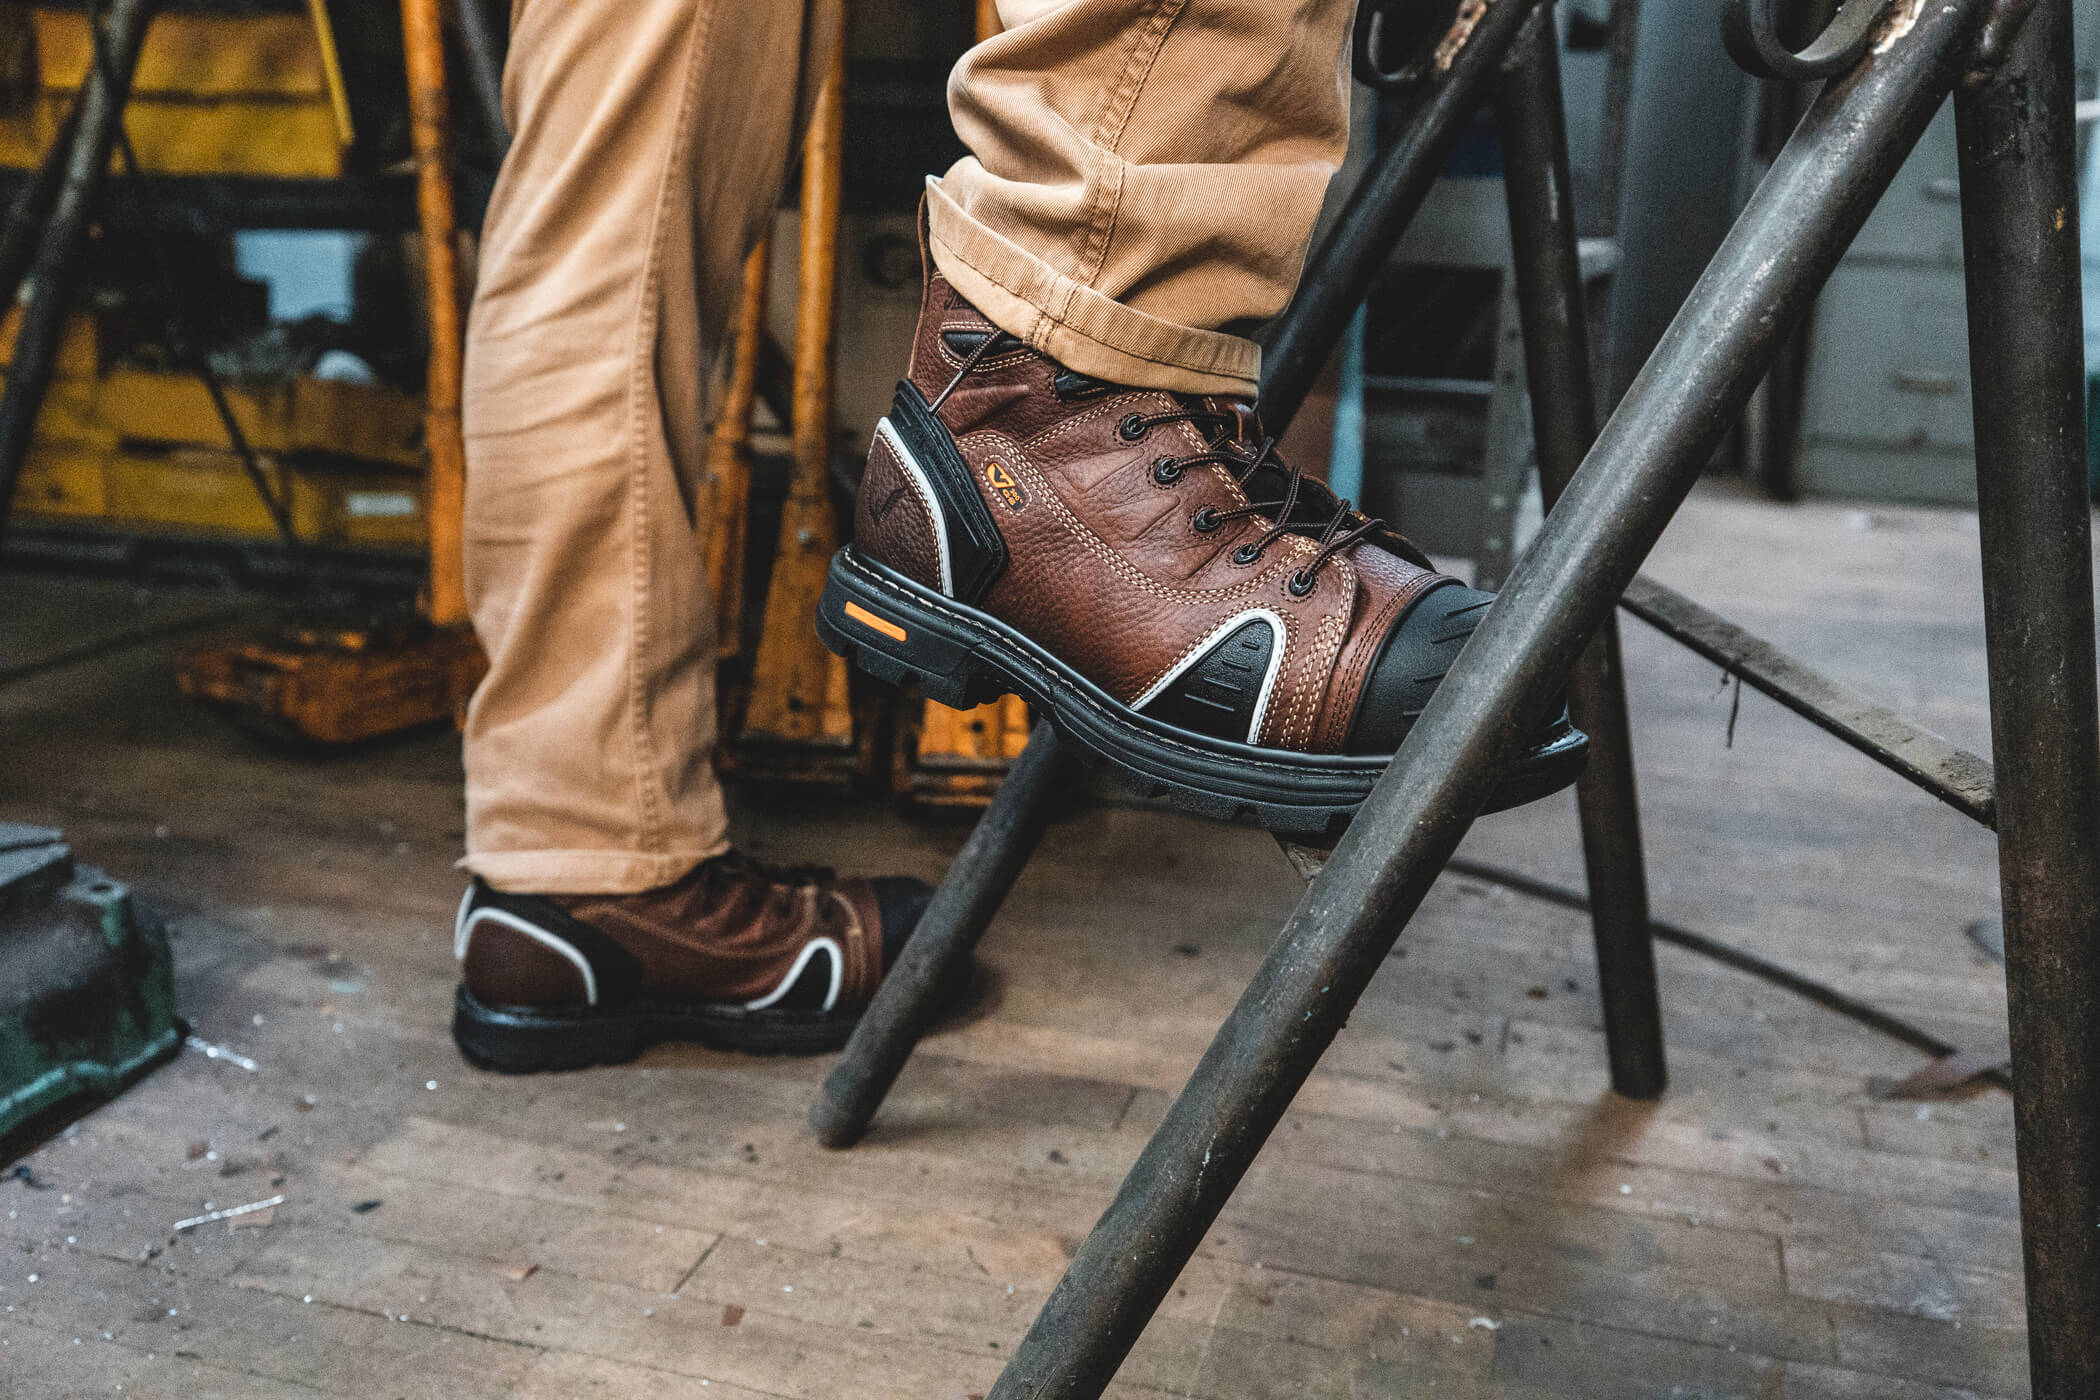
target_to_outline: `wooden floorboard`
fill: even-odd
[[[63,825],[82,856],[133,883],[172,928],[183,1009],[200,1034],[256,1058],[257,1073],[189,1053],[28,1154],[38,1186],[0,1180],[0,1395],[479,1397],[965,1397],[984,1393],[1266,951],[1299,889],[1267,838],[1136,807],[1077,806],[1059,816],[984,948],[972,1000],[928,1040],[860,1149],[825,1153],[801,1121],[827,1064],[659,1048],[634,1067],[520,1080],[470,1071],[449,1045],[450,937],[462,816],[455,741],[438,732],[328,758],[271,751],[174,695],[165,639],[0,688],[0,818]],[[1922,1105],[1875,1096],[1923,1057],[1826,1011],[1671,947],[1660,951],[1674,1082],[1659,1105],[1630,1105],[1607,1092],[1587,920],[1482,878],[1446,876],[1138,1345],[1112,1393],[1135,1397],[1720,1397],[1942,1400],[2027,1394],[2010,1101],[1989,1088]],[[2005,1046],[2003,975],[1965,931],[1997,913],[1993,840],[1752,693],[1735,702],[1711,668],[1628,622],[1627,645],[1656,912],[1804,971],[1986,1052]],[[1654,573],[1856,687],[1988,752],[1973,517],[1951,512],[1766,507],[1707,491],[1662,542]],[[812,799],[735,804],[740,837],[757,855],[938,876],[967,828],[900,818],[882,805]],[[225,596],[13,575],[0,646],[12,658],[226,606]],[[1468,858],[1580,889],[1572,804],[1565,796],[1481,823]],[[245,1224],[171,1233],[177,1219],[282,1193],[285,1203]]]

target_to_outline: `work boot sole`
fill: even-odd
[[[697,1043],[711,1048],[763,1055],[808,1055],[836,1051],[845,1045],[862,1013],[769,1009],[754,1011],[731,1005],[630,1002],[614,1008],[566,1010],[487,1006],[462,984],[456,991],[453,1035],[462,1056],[476,1068],[511,1073],[571,1070],[630,1062],[652,1045],[670,1042]]]
[[[1310,841],[1339,834],[1390,763],[1390,757],[1295,753],[1218,739],[1160,723],[1130,708],[1007,624],[857,554],[850,544],[835,555],[817,614],[817,632],[826,645],[865,672],[894,685],[916,680],[926,697],[962,710],[1016,693],[1047,717],[1085,754],[1117,771],[1144,796],[1163,797],[1177,808],[1218,820],[1246,819],[1279,836]],[[1484,811],[1500,811],[1536,800],[1574,783],[1587,759],[1588,739],[1562,716],[1503,776]]]

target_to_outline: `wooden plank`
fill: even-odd
[[[698,1391],[692,1376],[563,1350],[544,1352],[508,1394],[512,1400],[577,1400],[581,1397],[600,1397],[604,1400],[692,1400]],[[755,1390],[721,1381],[712,1381],[705,1391],[706,1400],[768,1400],[779,1392]]]
[[[1981,1391],[1922,1385],[1911,1380],[1898,1380],[1857,1371],[1789,1362],[1786,1368],[1784,1394],[1791,1400],[1994,1400]]]
[[[2023,1331],[2026,1321],[2019,1260],[2013,1259],[2011,1268],[1989,1268],[1957,1258],[1920,1256],[1873,1249],[1819,1247],[1789,1244],[1785,1251],[1788,1289],[1799,1296],[1869,1306],[1963,1326]]]
[[[65,1328],[32,1327],[10,1317],[0,1318],[0,1373],[8,1377],[6,1394],[13,1400],[75,1400],[87,1394],[120,1394],[140,1400],[283,1400],[342,1393],[207,1363],[189,1352],[147,1353],[103,1340],[98,1332],[67,1338]]]
[[[170,1359],[190,1359],[216,1370],[260,1378],[261,1385],[232,1393],[266,1395],[317,1392],[365,1397],[381,1394],[406,1400],[494,1400],[531,1366],[537,1350],[424,1326],[402,1325],[378,1313],[342,1309],[191,1278],[158,1262],[150,1267],[78,1254],[38,1263],[51,1273],[32,1288],[7,1291],[15,1309],[0,1319],[64,1337],[102,1337],[130,1355],[142,1381],[152,1379],[151,1367]]]
[[[310,1295],[336,1306],[376,1314],[407,1312],[441,1326],[483,1336],[592,1355],[798,1397],[921,1397],[987,1390],[998,1369],[997,1358],[801,1322],[771,1308],[753,1309],[735,1327],[721,1326],[722,1309],[734,1299],[637,1289],[582,1279],[548,1268],[516,1283],[490,1271],[458,1268],[456,1257],[442,1251],[296,1227],[275,1230],[273,1242],[233,1278],[239,1286],[292,1298]]]
[[[122,1260],[171,1243],[167,1226],[209,1208],[281,1193],[289,1197],[274,1219],[344,1228],[407,1244],[439,1239],[498,1273],[532,1269],[549,1259],[581,1277],[669,1291],[717,1241],[718,1234],[569,1201],[558,1210],[492,1211],[490,1193],[454,1171],[454,1158],[445,1157],[443,1176],[403,1177],[320,1160],[295,1164],[283,1153],[269,1153],[261,1166],[232,1146],[211,1149],[217,1163],[188,1158],[189,1148],[165,1129],[157,1131],[137,1117],[99,1125],[91,1155],[75,1154],[71,1167],[101,1179],[76,1191],[25,1192],[0,1227],[0,1237],[75,1247]],[[214,1224],[171,1242],[190,1270],[211,1269],[197,1254],[222,1255],[225,1269],[239,1260],[218,1245],[259,1247],[268,1236]],[[110,1210],[101,1199],[111,1174],[125,1179],[122,1204]],[[220,1174],[228,1165],[242,1169],[232,1177]],[[280,1173],[266,1164],[272,1160],[288,1168]]]

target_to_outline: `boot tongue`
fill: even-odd
[[[1261,426],[1253,402],[1246,399],[1212,395],[1181,398],[1192,407],[1231,420],[1234,426],[1229,433],[1229,440],[1242,444],[1251,450],[1258,447],[1262,437]]]

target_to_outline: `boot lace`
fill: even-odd
[[[1309,531],[1310,522],[1293,522],[1306,479],[1303,469],[1286,463],[1276,452],[1278,439],[1266,434],[1252,450],[1239,436],[1240,420],[1236,414],[1190,405],[1153,415],[1132,412],[1118,423],[1117,433],[1126,442],[1140,441],[1154,428],[1177,422],[1188,423],[1206,437],[1206,449],[1192,454],[1162,457],[1153,464],[1154,479],[1164,486],[1178,481],[1192,468],[1214,464],[1227,468],[1244,491],[1266,465],[1286,474],[1282,497],[1225,510],[1204,506],[1195,513],[1191,522],[1199,532],[1209,533],[1236,519],[1262,517],[1271,524],[1259,537],[1241,545],[1232,556],[1236,564],[1253,565],[1279,540]],[[1311,594],[1322,568],[1349,547],[1385,528],[1384,520],[1367,517],[1352,525],[1358,514],[1353,502],[1337,498],[1336,509],[1315,538],[1316,554],[1291,575],[1287,585],[1295,597]],[[930,406],[937,411],[961,381],[993,354],[1022,346],[1022,340],[997,330],[978,343]],[[1114,391],[1115,386],[1062,368],[1053,376],[1052,389],[1060,400],[1083,400]]]

